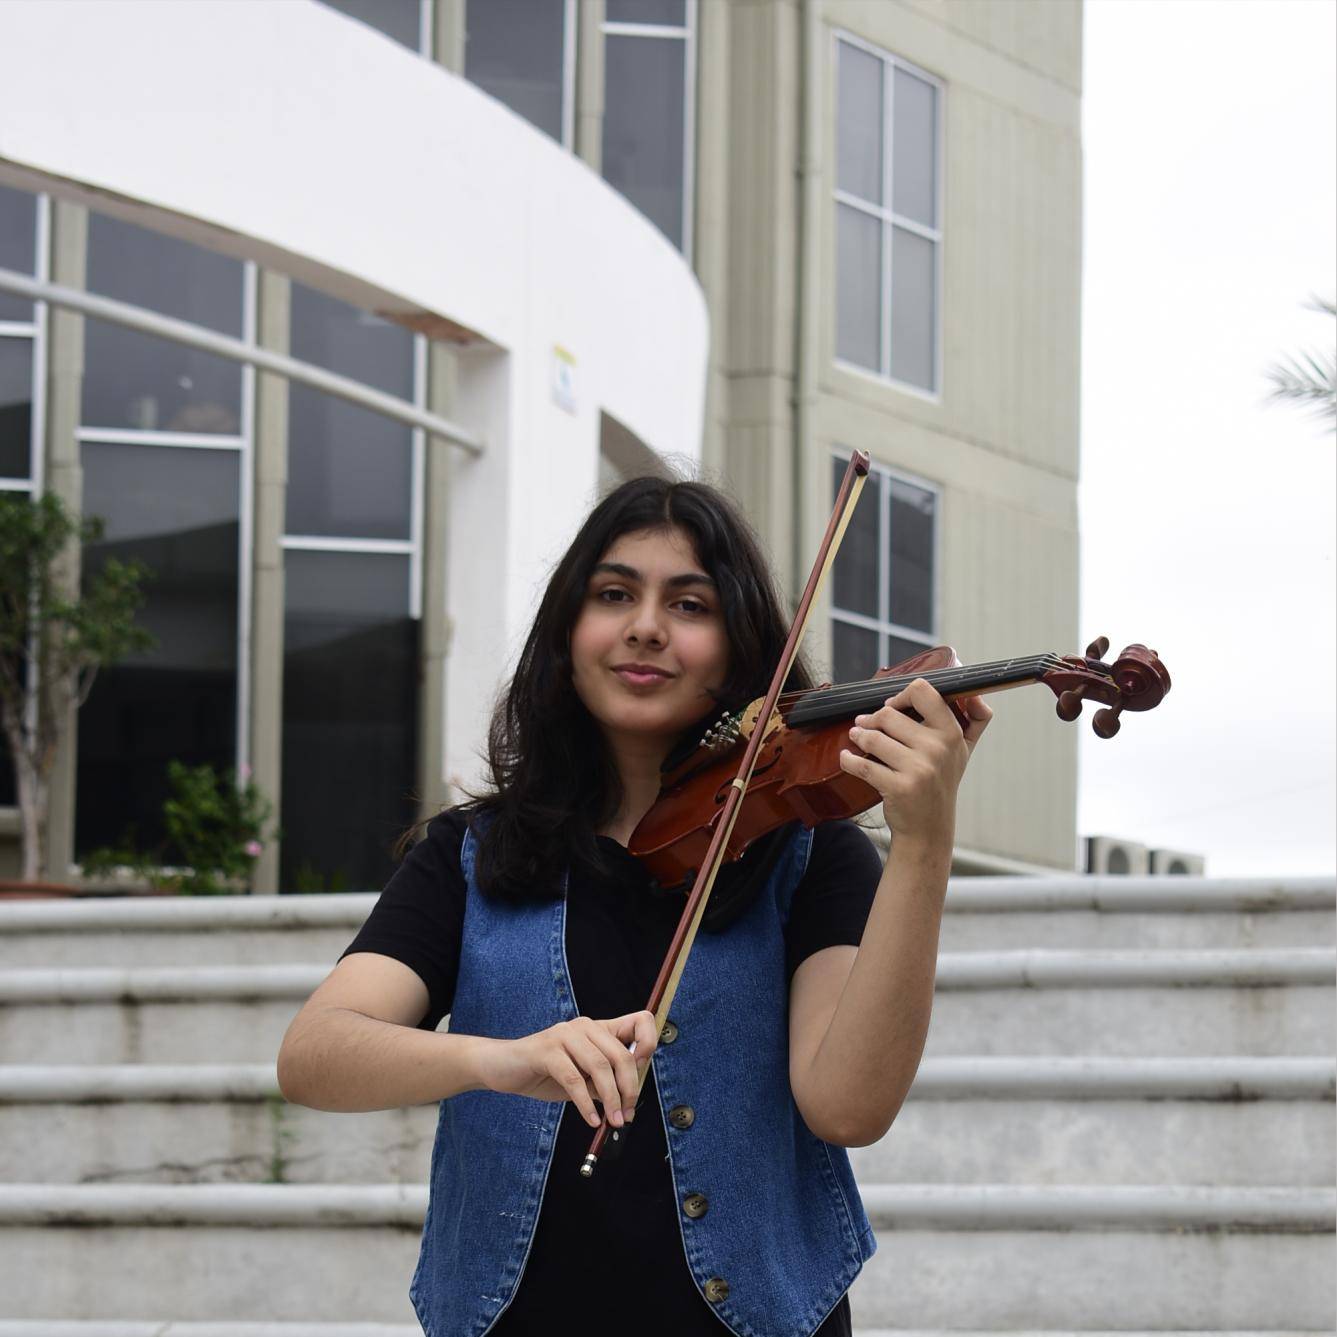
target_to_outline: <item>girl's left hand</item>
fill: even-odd
[[[923,678],[917,678],[875,713],[856,717],[849,734],[854,748],[840,752],[842,769],[861,778],[882,794],[885,819],[894,837],[949,846],[954,838],[957,790],[975,746],[994,714],[982,697],[959,698],[971,721],[965,731],[938,691]],[[921,718],[918,722],[903,712],[912,707]]]

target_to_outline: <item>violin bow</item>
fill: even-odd
[[[768,724],[799,647],[813,602],[832,564],[869,471],[868,453],[854,450],[842,482],[828,524],[760,713],[716,823],[712,838],[645,1009],[654,1013],[657,1034],[662,1032],[720,866]],[[578,1170],[583,1178],[591,1178],[606,1141],[619,1148],[626,1130],[613,1128],[606,1113]],[[650,1068],[648,1062],[638,1077],[638,1098]],[[636,1044],[633,1040],[628,1051],[635,1054]]]

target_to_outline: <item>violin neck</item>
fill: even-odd
[[[807,692],[785,712],[785,722],[790,727],[819,724],[873,712],[916,678],[924,678],[946,699],[1008,689],[1039,681],[1054,665],[1054,655],[1040,654],[986,664],[968,665],[880,677],[860,682],[840,684]]]

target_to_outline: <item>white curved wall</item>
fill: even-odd
[[[448,518],[451,558],[450,613],[455,629],[450,659],[447,772],[476,773],[470,757],[501,661],[517,649],[542,579],[582,517],[596,486],[600,409],[608,411],[660,453],[699,459],[709,330],[704,298],[688,266],[657,230],[575,157],[465,81],[314,0],[60,0],[7,0],[0,4],[0,180],[65,196],[277,269],[362,307],[405,316],[438,315],[480,334],[495,348],[466,355],[456,418],[486,440],[482,460],[455,459]],[[554,345],[576,357],[577,409],[561,408],[552,395]]]

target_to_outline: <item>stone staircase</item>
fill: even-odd
[[[860,1337],[914,1337],[929,1333],[1332,1333],[1334,1326],[1334,880],[1056,877],[953,879],[948,895],[933,1022],[918,1080],[894,1127],[879,1144],[850,1153],[880,1245],[850,1294]],[[286,1025],[353,936],[374,895],[0,903],[0,1337],[410,1337],[419,1331],[406,1296],[423,1216],[435,1107],[338,1116],[287,1105],[278,1092],[272,1063]]]

